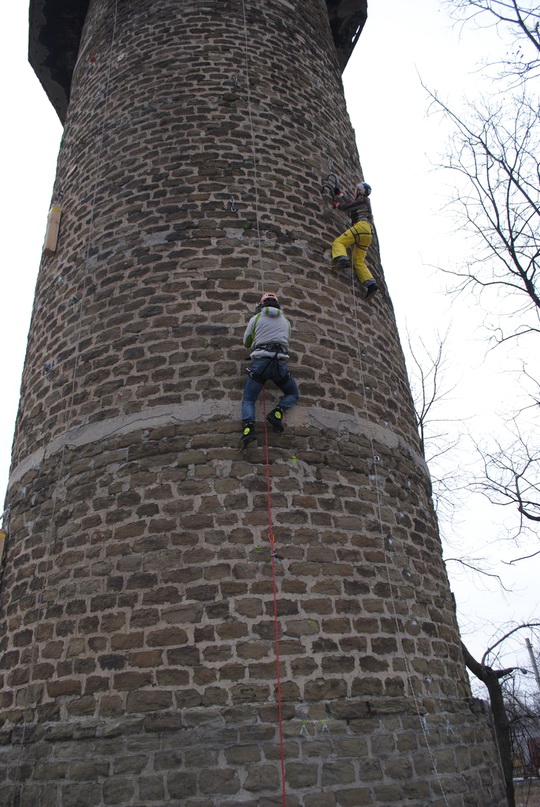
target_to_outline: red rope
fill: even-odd
[[[269,459],[268,424],[266,417],[266,409],[265,390],[263,386],[262,395],[262,403],[265,439],[265,456],[267,491],[268,524],[271,562],[274,618],[276,658],[276,676],[280,755],[282,790],[282,805],[286,807],[286,793],[284,751],[281,684],[280,663],[279,634],[279,626],[277,602],[277,589],[275,569],[275,539],[273,531],[270,466]]]

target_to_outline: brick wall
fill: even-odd
[[[130,0],[93,0],[85,25],[53,194],[63,211],[58,251],[41,264],[23,379],[9,491],[9,539],[1,591],[5,626],[0,645],[1,805],[184,805],[188,807],[269,807],[282,803],[272,567],[275,571],[287,804],[291,807],[406,804],[492,807],[505,804],[487,715],[470,695],[396,327],[376,248],[368,255],[383,291],[367,305],[351,278],[331,272],[329,243],[347,224],[319,189],[331,167],[350,189],[361,175],[323,0],[234,0]],[[262,441],[242,454],[238,443],[245,354],[240,338],[262,290],[277,290],[293,326],[291,365],[302,394],[282,436],[269,436],[273,526],[279,558],[270,558],[265,461]],[[267,390],[267,407],[277,401],[277,390]],[[373,187],[374,213],[383,204]]]

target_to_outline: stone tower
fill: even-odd
[[[9,518],[2,581],[0,806],[172,805],[187,807],[347,807],[378,805],[503,807],[503,790],[487,715],[470,695],[396,328],[375,249],[369,257],[383,291],[368,305],[351,278],[330,272],[329,242],[347,223],[321,193],[321,182],[333,170],[348,190],[362,175],[341,86],[342,71],[365,20],[366,0],[31,0],[31,61],[65,127],[52,203],[61,213],[58,239],[44,254],[36,289],[6,507]],[[291,365],[300,387],[301,402],[287,417],[286,433],[268,437],[268,465],[262,426],[259,445],[239,451],[239,408],[244,372],[243,329],[262,290],[277,292],[293,325]],[[267,406],[276,401],[276,390],[267,389]]]

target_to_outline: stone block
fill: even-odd
[[[234,767],[260,761],[261,757],[261,748],[257,745],[244,745],[240,746],[235,746],[224,751],[226,761],[228,766]]]
[[[76,781],[86,780],[94,782],[99,778],[108,776],[110,771],[110,762],[97,759],[82,761],[75,761],[71,762],[69,772],[72,779]]]
[[[246,778],[243,785],[244,789],[250,792],[259,792],[265,790],[275,790],[279,788],[280,782],[280,771],[275,765],[261,765],[246,764]]]
[[[162,778],[163,777],[151,775],[140,776],[138,780],[140,799],[145,803],[150,803],[153,801],[162,802],[165,798],[165,784]]]
[[[332,792],[308,794],[304,797],[305,807],[336,807],[336,795]]]
[[[224,796],[231,795],[239,792],[241,784],[240,779],[236,770],[229,768],[224,769],[202,770],[199,775],[198,780],[199,790],[201,794],[220,794]]]
[[[336,791],[336,804],[340,807],[364,807],[364,805],[373,805],[373,800],[370,788],[358,788],[340,789]]]
[[[167,787],[170,797],[184,800],[197,794],[197,777],[195,773],[178,771],[168,772],[166,779]]]
[[[291,788],[301,789],[314,787],[318,783],[319,769],[319,765],[312,762],[297,763],[295,762],[286,763],[285,765],[286,781]]]
[[[141,672],[130,671],[128,672],[115,674],[113,679],[115,689],[119,691],[134,690],[153,684],[153,675],[151,671]]]
[[[62,679],[57,681],[49,681],[46,686],[48,697],[53,698],[62,696],[77,695],[81,695],[81,691],[82,683],[80,679]]]
[[[171,708],[173,701],[172,693],[168,691],[152,691],[138,690],[136,691],[130,691],[126,700],[126,711],[130,713],[142,713]]]
[[[125,756],[115,755],[113,762],[113,775],[120,776],[127,774],[141,774],[148,762],[146,756],[142,755]]]
[[[135,793],[135,784],[132,778],[122,777],[114,777],[103,782],[103,801],[105,805],[122,805],[134,801]]]
[[[188,636],[185,630],[181,628],[171,626],[160,630],[151,631],[147,634],[146,641],[149,647],[160,647],[177,646],[185,644],[188,640]]]

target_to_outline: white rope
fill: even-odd
[[[246,82],[246,89],[248,116],[251,138],[254,183],[255,191],[255,205],[256,229],[258,244],[260,270],[262,283],[264,284],[264,272],[262,262],[262,249],[259,216],[259,199],[258,178],[256,141],[252,114],[251,91],[248,45],[249,41],[247,25],[246,6],[245,0],[242,0],[243,31],[244,35],[244,66]]]
[[[390,592],[390,604],[395,626],[396,636],[401,654],[404,661],[409,690],[412,695],[414,706],[421,728],[431,762],[445,805],[449,805],[437,766],[436,759],[429,740],[425,717],[421,713],[420,704],[413,683],[413,674],[408,657],[405,650],[396,607],[396,595],[390,572],[390,560],[387,549],[382,520],[382,502],[377,465],[380,459],[376,453],[372,436],[369,436],[370,449],[374,467],[374,473],[377,517],[385,560],[386,576]],[[356,291],[356,273],[352,264],[352,275],[351,282],[353,306],[353,312],[356,334],[356,349],[360,381],[363,397],[363,404],[366,421],[371,422],[370,416],[367,404],[362,356],[360,346],[360,335],[357,298]]]

